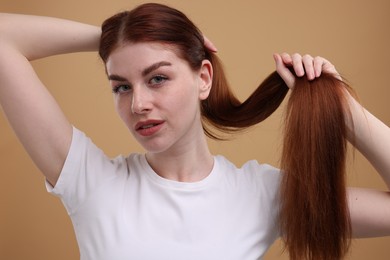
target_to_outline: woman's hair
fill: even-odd
[[[344,176],[346,148],[346,121],[349,114],[344,91],[349,86],[331,75],[325,73],[319,78],[309,82],[306,78],[298,78],[290,97],[287,109],[281,167],[283,172],[280,191],[280,229],[291,259],[341,259],[348,250],[351,233],[349,211],[347,206]],[[212,86],[209,97],[200,104],[204,131],[210,138],[223,139],[217,132],[229,134],[249,127],[263,121],[277,109],[287,94],[288,88],[280,76],[275,71],[243,102],[239,101],[232,92],[225,77],[222,66],[217,56],[205,47],[202,33],[182,12],[160,4],[144,4],[130,11],[125,11],[112,16],[103,23],[99,54],[105,63],[115,49],[127,43],[146,42],[157,42],[172,45],[177,55],[187,61],[192,70],[198,70],[205,59],[211,62],[214,72]]]

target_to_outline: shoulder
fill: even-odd
[[[67,156],[66,163],[72,163],[79,166],[82,165],[87,165],[97,170],[104,164],[108,167],[114,166],[125,165],[126,163],[126,159],[123,155],[119,155],[115,157],[110,157],[97,145],[93,141],[89,136],[82,131],[75,127],[73,127],[73,132],[71,145]]]
[[[221,156],[217,156],[217,160],[220,165],[219,167],[221,176],[219,185],[227,190],[229,196],[233,196],[230,201],[235,201],[237,206],[237,204],[244,205],[245,211],[252,209],[258,212],[262,212],[261,217],[266,223],[273,223],[278,213],[279,196],[279,192],[281,176],[280,170],[268,164],[262,164],[255,160],[248,161],[240,167],[235,166],[232,162]]]
[[[255,186],[262,189],[264,188],[271,187],[279,186],[281,174],[279,169],[268,164],[259,163],[257,160],[250,160],[245,163],[240,167],[238,167],[233,163],[226,158],[222,156],[216,156],[216,161],[219,165],[219,169],[222,171],[226,178],[233,180],[239,183],[245,183],[249,186]]]
[[[274,177],[278,177],[280,174],[280,170],[277,168],[269,164],[264,163],[260,163],[256,160],[250,160],[245,163],[240,167],[238,167],[232,162],[223,156],[219,155],[214,157],[216,158],[215,159],[222,169],[228,170],[230,172],[238,174],[247,174],[255,176],[260,176],[269,175]]]

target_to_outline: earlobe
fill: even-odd
[[[209,60],[203,60],[202,63],[201,67],[199,71],[199,96],[200,100],[204,100],[208,98],[212,86],[213,74],[213,69],[212,65]]]

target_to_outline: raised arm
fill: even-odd
[[[366,157],[381,176],[390,191],[390,188],[390,128],[366,110],[351,97],[349,96],[350,109],[352,114],[353,124],[349,126],[351,130],[354,134],[354,138],[350,140],[359,151]],[[355,188],[349,188],[349,205],[354,237],[365,237],[386,236],[390,236],[390,192],[385,192],[374,190]]]
[[[66,53],[97,50],[100,36],[100,28],[75,22],[53,18],[24,15],[6,14],[0,14],[0,103],[12,127],[23,145],[33,160],[51,184],[55,185],[68,152],[72,136],[72,127],[54,99],[35,73],[29,61],[53,55]]]
[[[390,128],[365,109],[354,99],[350,96],[348,96],[353,121],[353,125],[349,126],[355,137],[350,140],[353,144],[371,163],[381,176],[390,190]]]

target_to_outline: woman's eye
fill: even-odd
[[[162,84],[166,79],[167,81],[167,77],[160,75],[156,75],[158,76],[154,76],[153,79],[152,77],[149,83],[153,85],[155,84],[159,85],[157,84]]]
[[[131,87],[128,85],[118,85],[119,86],[115,86],[113,89],[113,93],[123,93],[127,92],[131,90]]]

